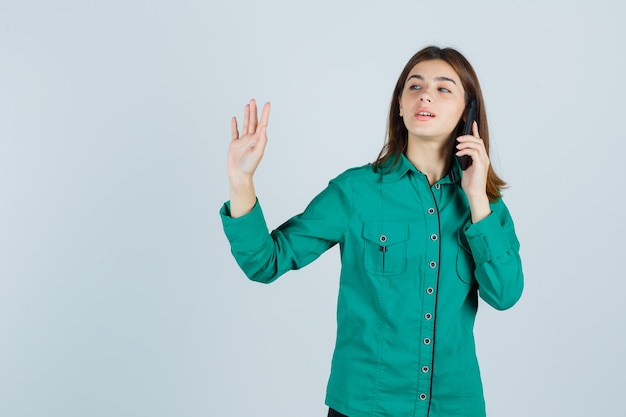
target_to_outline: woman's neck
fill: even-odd
[[[442,146],[442,143],[424,141],[416,138],[409,138],[407,147],[406,156],[409,160],[416,168],[427,176],[430,185],[432,185],[446,175],[449,169],[451,149],[447,146]]]

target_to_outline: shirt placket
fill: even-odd
[[[430,403],[434,354],[436,313],[440,252],[440,230],[439,211],[434,193],[440,190],[441,184],[436,184],[430,189],[424,190],[428,198],[423,198],[430,203],[425,205],[426,231],[428,238],[425,262],[426,262],[422,293],[421,333],[419,337],[419,349],[420,369],[418,381],[418,396],[416,409],[420,410],[416,415],[427,415]]]

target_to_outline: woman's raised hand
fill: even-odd
[[[266,103],[263,108],[260,123],[258,119],[256,102],[253,98],[246,106],[244,112],[243,125],[241,133],[239,132],[236,117],[231,118],[231,133],[232,139],[228,149],[227,160],[227,172],[230,185],[230,215],[234,218],[242,216],[251,211],[256,203],[256,195],[253,180],[253,176],[263,156],[267,140],[267,128],[270,110],[270,102]]]
[[[243,121],[243,126],[240,133],[238,129],[237,119],[234,116],[231,121],[231,133],[232,139],[228,150],[227,161],[227,170],[229,180],[232,186],[236,186],[241,182],[251,181],[252,177],[262,158],[267,141],[267,128],[270,110],[270,103],[265,103],[262,111],[260,123],[258,120],[256,103],[253,98],[245,107]]]
[[[457,138],[458,142],[456,156],[469,155],[472,159],[472,163],[463,173],[461,184],[470,204],[472,222],[476,223],[489,215],[491,211],[486,191],[486,185],[489,171],[490,161],[483,141],[480,137],[477,122],[472,122],[472,135],[465,135]]]

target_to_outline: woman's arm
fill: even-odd
[[[474,273],[479,286],[479,296],[495,309],[504,310],[513,306],[520,298],[523,290],[524,282],[521,260],[519,253],[520,245],[515,232],[513,221],[507,208],[501,199],[491,205],[492,213],[481,221],[467,226],[465,230],[465,235],[476,265]]]
[[[231,133],[232,139],[228,149],[227,162],[227,171],[230,189],[230,216],[234,218],[240,217],[250,212],[256,203],[256,194],[253,181],[253,176],[263,156],[267,140],[267,128],[270,110],[270,102],[266,103],[263,108],[260,123],[258,119],[256,102],[253,98],[245,107],[241,136],[238,130],[237,120],[234,116],[231,121]]]
[[[227,164],[230,189],[230,201],[223,206],[220,213],[225,232],[231,246],[231,251],[241,268],[251,280],[267,283],[271,282],[287,271],[305,266],[339,241],[350,217],[351,204],[344,180],[341,186],[332,181],[327,188],[314,199],[303,213],[294,217],[270,233],[268,229],[254,189],[253,176],[262,158],[267,140],[266,130],[269,118],[270,106],[267,102],[263,109],[260,121],[257,121],[257,109],[255,101],[251,100],[244,110],[243,128],[240,135],[235,117],[231,122],[232,140],[229,147]]]
[[[225,233],[229,241],[232,253],[240,267],[251,280],[264,283],[272,282],[289,270],[300,269],[316,259],[327,250],[343,239],[343,235],[352,217],[352,207],[349,188],[344,180],[337,182],[333,180],[328,187],[313,199],[304,212],[292,218],[274,230],[270,232],[266,224],[260,204],[256,202],[250,212],[238,218],[231,218],[229,202],[225,204],[220,212]]]

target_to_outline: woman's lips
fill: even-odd
[[[416,111],[415,117],[419,120],[429,120],[436,116],[431,112],[428,110],[423,109],[419,109],[417,113]]]

